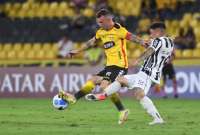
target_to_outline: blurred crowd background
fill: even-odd
[[[96,33],[97,27],[95,16],[96,11],[102,8],[107,8],[115,14],[115,21],[126,27],[130,31],[145,39],[148,39],[148,28],[151,22],[160,20],[166,23],[168,35],[174,39],[176,49],[175,53],[176,59],[196,59],[200,58],[200,0],[0,0],[0,66],[48,66],[83,65],[88,64],[95,65],[100,62],[104,56],[101,48],[95,48],[87,51],[74,57],[74,59],[67,58],[63,58],[71,49],[80,47],[82,45]],[[128,57],[133,58],[138,57],[145,49],[139,45],[131,43],[128,43]]]

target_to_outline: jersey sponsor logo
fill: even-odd
[[[151,45],[155,48],[156,48],[160,41],[159,39],[155,39],[153,42],[153,45]]]
[[[111,48],[116,44],[112,41],[104,43],[104,48],[107,49]]]

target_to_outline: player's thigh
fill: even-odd
[[[167,67],[166,72],[166,76],[167,74],[168,79],[173,80],[174,77],[175,79],[175,70],[173,65],[172,64],[168,64]]]
[[[123,78],[127,79],[125,80],[123,81],[126,82],[126,86],[130,89],[133,89],[134,88],[137,77],[137,74],[132,74],[128,75],[124,75]],[[116,80],[121,80],[121,83],[123,79],[121,79],[121,77]]]
[[[127,78],[123,76],[120,76],[116,78],[116,82],[117,80],[122,86],[126,86],[127,88],[128,84],[128,79]]]
[[[109,66],[111,67],[107,67],[106,72],[106,73],[105,77],[108,78],[108,81],[113,82],[115,81],[117,77],[127,74],[127,69],[115,66]]]
[[[150,79],[145,73],[141,72],[138,72],[140,73],[130,75],[126,75],[124,76],[128,81],[128,89],[135,90],[135,88],[139,88],[143,90],[145,94],[145,96],[148,92],[152,83]]]
[[[169,79],[174,80],[172,79],[176,79],[175,71],[172,67],[172,70],[171,68],[168,75],[169,77]]]
[[[93,75],[95,81],[97,85],[100,85],[103,80],[105,80],[105,77],[107,72],[106,67],[104,69],[97,73],[98,74]]]
[[[102,80],[100,84],[100,89],[103,90],[111,83],[107,80]]]
[[[146,95],[144,90],[142,88],[138,87],[134,87],[133,89],[134,93],[134,97],[138,100],[142,99],[145,95]]]
[[[122,68],[115,66],[108,66],[103,69],[105,70],[100,71],[97,75],[101,76],[102,77],[104,78],[101,80],[100,87],[101,89],[105,89],[110,83],[114,82],[117,77],[121,75],[127,74],[127,69]]]

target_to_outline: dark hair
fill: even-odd
[[[166,29],[166,27],[164,23],[162,22],[155,22],[150,25],[150,29],[158,29],[156,28]]]
[[[102,16],[108,16],[108,15],[112,16],[111,12],[109,10],[105,9],[101,9],[96,13],[96,17],[99,18]]]

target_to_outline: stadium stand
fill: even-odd
[[[115,13],[116,17],[115,19],[128,28],[132,32],[147,38],[149,37],[144,33],[148,32],[148,27],[153,20],[163,20],[167,26],[167,31],[172,38],[174,38],[177,43],[182,45],[178,37],[185,39],[183,43],[187,43],[187,47],[177,47],[176,52],[176,59],[200,58],[200,1],[196,0],[185,0],[181,1],[177,0],[154,0],[150,1],[140,0],[121,0],[116,3],[114,0],[81,0],[79,4],[72,0],[8,0],[4,1],[1,1],[0,6],[0,61],[0,65],[3,66],[15,65],[17,66],[29,64],[33,64],[47,65],[51,63],[57,67],[60,63],[85,64],[86,62],[83,58],[85,54],[81,54],[74,59],[61,59],[57,58],[58,50],[57,43],[63,36],[67,35],[72,41],[76,43],[75,47],[79,46],[88,39],[93,36],[97,28],[95,20],[95,13],[99,8],[106,7]],[[128,45],[129,51],[128,53],[130,58],[138,57],[144,49],[137,45]]]

